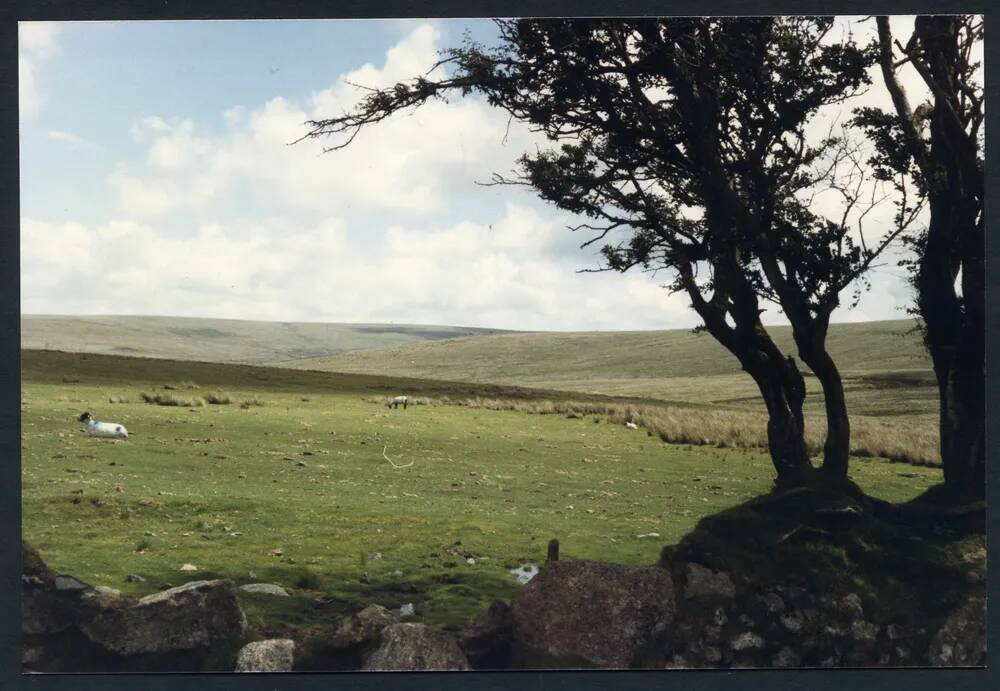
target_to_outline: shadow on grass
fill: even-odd
[[[980,505],[957,506],[945,490],[935,487],[909,503],[894,505],[867,495],[850,480],[830,483],[818,473],[801,486],[769,493],[717,514],[703,518],[677,545],[664,547],[661,563],[675,571],[675,582],[683,582],[682,568],[691,561],[731,573],[734,579],[757,590],[780,584],[802,587],[813,593],[837,597],[856,592],[874,607],[869,615],[877,620],[903,622],[932,632],[965,597],[985,566],[984,514]]]

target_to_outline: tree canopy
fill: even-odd
[[[849,425],[840,376],[824,345],[830,317],[848,286],[857,283],[888,244],[913,220],[913,214],[898,214],[895,227],[870,243],[859,220],[876,202],[860,156],[849,138],[832,130],[817,139],[809,126],[823,108],[844,103],[870,83],[866,72],[878,57],[876,49],[833,34],[835,23],[831,17],[768,17],[754,18],[498,20],[499,44],[491,48],[468,42],[443,54],[444,79],[421,77],[370,93],[343,116],[309,122],[307,137],[336,137],[330,150],[349,145],[361,129],[434,98],[475,94],[546,135],[551,147],[522,155],[513,176],[495,176],[494,183],[527,185],[558,207],[586,218],[575,229],[589,234],[583,245],[601,243],[606,269],[624,271],[634,267],[669,271],[671,289],[685,293],[709,332],[734,354],[757,383],[771,416],[768,428],[771,455],[780,478],[794,476],[810,466],[802,434],[802,391],[799,369],[776,346],[760,320],[768,302],[781,309],[791,322],[798,353],[823,384],[828,427],[823,467],[840,476],[847,472]],[[842,199],[835,218],[822,214],[813,202],[816,194],[831,191]]]

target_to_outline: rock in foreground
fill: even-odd
[[[196,581],[142,598],[133,606],[106,609],[80,627],[86,636],[108,650],[120,655],[161,654],[169,652],[208,648],[241,638],[246,629],[247,621],[237,602],[233,584],[226,580]]]
[[[970,598],[946,620],[942,627],[933,638],[927,656],[930,664],[937,666],[981,666],[986,664],[986,598],[981,594]]]
[[[364,666],[366,671],[416,671],[439,670],[470,670],[468,661],[454,638],[447,633],[416,623],[399,623],[386,627],[381,633],[381,645],[369,655]]]
[[[250,643],[243,647],[237,655],[236,672],[276,672],[291,671],[293,666],[295,647],[294,641],[287,639],[269,639]]]
[[[197,581],[137,600],[105,586],[92,587],[71,576],[58,574],[50,570],[34,550],[26,545],[23,550],[22,595],[23,607],[22,630],[24,637],[22,660],[25,670],[40,672],[135,672],[196,671],[232,669],[233,656],[246,630],[246,619],[237,602],[233,585],[228,581]]]
[[[651,642],[671,626],[675,612],[675,600],[673,582],[669,570],[659,567],[635,567],[592,561],[550,561],[515,598],[513,604],[514,665],[522,667],[581,667],[628,668]]]

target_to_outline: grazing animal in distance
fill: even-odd
[[[633,430],[638,429],[638,425],[635,423],[631,421],[627,421],[626,423],[625,421],[625,427]]]
[[[399,395],[401,396],[396,396],[388,400],[387,406],[394,409],[401,405],[406,410],[408,403],[408,397],[404,395]]]
[[[128,434],[127,429],[122,425],[118,423],[97,422],[89,412],[84,412],[78,417],[78,421],[84,423],[90,436],[107,438],[128,439]]]

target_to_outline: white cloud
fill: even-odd
[[[362,132],[349,148],[322,156],[323,141],[287,145],[305,132],[304,121],[341,113],[365,93],[349,83],[378,87],[427,71],[436,61],[437,30],[424,24],[388,51],[380,68],[368,63],[300,102],[278,96],[255,106],[234,106],[221,113],[222,133],[209,134],[209,124],[153,114],[136,120],[130,134],[143,155],[132,165],[121,164],[106,178],[117,205],[114,221],[88,226],[22,219],[22,308],[25,312],[162,314],[288,320],[443,323],[521,329],[634,329],[691,327],[698,322],[684,295],[670,295],[646,274],[577,274],[577,269],[594,265],[593,254],[578,249],[584,238],[565,230],[570,217],[511,202],[494,218],[474,205],[487,194],[473,183],[510,168],[516,156],[543,141],[515,122],[503,147],[507,115],[473,98],[429,103],[411,115],[401,114]],[[52,130],[48,137],[73,144],[74,134]]]
[[[561,218],[547,218],[528,208],[511,203],[492,226],[462,221],[450,227],[393,227],[376,246],[359,246],[345,221],[332,217],[306,229],[276,218],[249,228],[217,224],[201,226],[189,238],[164,234],[149,225],[117,220],[91,229],[78,224],[54,224],[32,219],[22,219],[22,310],[30,312],[178,314],[256,319],[441,323],[526,329],[659,328],[694,325],[694,319],[682,296],[671,296],[644,275],[599,275],[574,273],[575,262],[556,250],[568,233]]]
[[[342,213],[344,206],[425,214],[445,209],[457,187],[473,188],[476,180],[486,180],[492,172],[509,170],[516,156],[538,138],[523,126],[512,125],[505,147],[502,143],[507,124],[506,115],[478,100],[460,98],[453,103],[431,102],[412,114],[395,117],[359,135],[350,148],[324,155],[321,150],[333,142],[309,140],[288,146],[306,132],[305,121],[342,113],[366,93],[354,85],[383,86],[427,71],[436,62],[438,33],[431,25],[421,25],[388,52],[381,68],[367,64],[338,78],[331,87],[314,93],[305,103],[276,97],[252,110],[236,106],[224,111],[225,134],[210,138],[198,135],[196,125],[190,121],[170,122],[159,116],[149,116],[133,125],[133,138],[149,146],[146,169],[118,170],[112,180],[123,212],[157,214],[187,210],[225,193],[279,200],[283,204],[321,215]],[[136,200],[136,196],[159,200],[151,204]]]
[[[147,116],[133,123],[131,129],[131,133],[134,141],[138,143],[144,142],[148,136],[160,133],[169,133],[173,128],[168,123],[158,116]]]
[[[86,143],[82,138],[72,133],[58,130],[52,130],[47,132],[47,138],[53,141],[65,142],[75,147]]]
[[[32,119],[38,112],[45,98],[39,87],[38,70],[39,64],[49,58],[57,52],[56,38],[59,32],[58,24],[50,22],[19,22],[18,27],[19,47],[18,60],[19,100],[19,114],[22,119]]]
[[[39,58],[47,58],[54,54],[56,47],[55,39],[59,32],[59,26],[52,22],[31,21],[33,22],[20,22],[18,29],[20,51]]]

